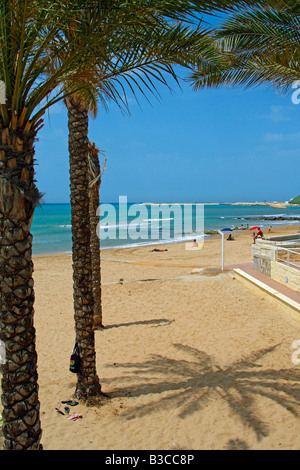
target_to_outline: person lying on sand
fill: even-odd
[[[158,249],[156,248],[150,251],[155,252],[165,252],[169,250],[165,249]]]
[[[232,241],[234,241],[236,239],[233,237],[232,236],[230,233],[227,239],[227,240]]]

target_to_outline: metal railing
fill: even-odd
[[[276,261],[281,262],[289,266],[291,266],[297,269],[300,269],[300,248],[299,251],[289,249],[287,248],[280,247],[276,248]]]

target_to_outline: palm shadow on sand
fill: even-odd
[[[139,385],[130,385],[112,390],[110,397],[137,397],[149,394],[157,394],[158,399],[143,405],[132,408],[121,414],[128,419],[140,417],[153,412],[162,407],[171,407],[178,410],[179,417],[183,418],[198,411],[216,396],[221,397],[234,414],[238,415],[242,423],[254,431],[258,440],[268,436],[269,432],[268,426],[258,415],[255,405],[255,398],[262,396],[282,406],[295,416],[299,417],[300,405],[300,369],[285,369],[277,370],[265,369],[257,362],[272,352],[280,345],[257,351],[224,368],[218,366],[206,353],[191,347],[178,344],[173,344],[180,352],[193,358],[189,361],[183,359],[178,360],[154,354],[150,360],[143,363],[126,363],[117,365],[130,371],[130,375],[121,378],[132,382],[132,374],[143,379]],[[120,381],[120,377],[111,380]],[[161,396],[163,392],[168,392]]]
[[[149,325],[150,327],[154,327],[165,326],[170,325],[173,321],[174,320],[162,319],[155,319],[151,320],[144,320],[132,322],[125,323],[121,323],[109,325],[105,325],[105,330],[115,328],[132,326],[139,325]]]

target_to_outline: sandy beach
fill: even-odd
[[[167,252],[152,252],[150,246],[102,251],[103,311],[104,330],[96,332],[97,368],[103,391],[110,396],[100,405],[88,406],[80,402],[71,412],[82,414],[82,418],[74,422],[55,412],[56,407],[63,409],[62,401],[71,399],[75,389],[76,377],[69,372],[69,359],[74,343],[71,254],[35,256],[35,322],[37,341],[43,447],[47,450],[102,450],[259,449],[299,449],[300,419],[300,367],[292,363],[292,343],[300,338],[300,324],[287,316],[283,311],[232,278],[230,271],[233,265],[251,261],[251,231],[234,232],[235,242],[225,242],[225,272],[219,272],[221,260],[221,237],[214,237],[206,241],[203,250],[186,250],[186,244],[165,245]],[[273,227],[273,234],[294,233],[299,230],[299,226]],[[215,267],[209,274],[193,274],[193,270],[205,267]]]

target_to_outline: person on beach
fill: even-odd
[[[230,233],[227,239],[229,241],[233,241],[236,239],[233,237],[232,236]]]
[[[195,238],[193,241],[192,247],[198,247],[198,244]]]
[[[252,235],[253,244],[255,244],[256,240],[256,234],[254,231]]]
[[[263,233],[261,229],[260,228],[259,226],[258,231],[256,237],[257,238],[262,238],[263,237]]]
[[[268,229],[268,233],[271,233],[272,231],[272,226],[269,226]]]
[[[165,249],[158,249],[156,248],[150,251],[155,252],[166,252],[169,250]]]

